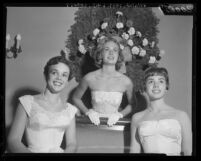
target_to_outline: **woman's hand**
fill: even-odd
[[[121,118],[123,118],[123,115],[121,113],[117,112],[118,113],[111,114],[109,117],[107,122],[108,126],[112,126],[117,123],[117,121]]]
[[[100,121],[98,112],[97,112],[92,109],[90,109],[86,114],[89,118],[93,124],[98,125],[100,124]]]
[[[75,115],[77,116],[81,116],[81,112],[78,108],[77,111]]]

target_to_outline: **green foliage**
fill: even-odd
[[[154,14],[150,8],[123,7],[119,6],[114,7],[108,6],[110,7],[80,7],[75,14],[75,23],[71,27],[69,31],[71,32],[66,42],[66,47],[70,49],[71,53],[70,52],[70,57],[76,67],[75,68],[74,75],[77,81],[79,81],[85,73],[83,75],[82,69],[86,67],[83,65],[87,63],[86,55],[90,53],[85,54],[81,54],[78,50],[78,40],[87,38],[87,36],[92,34],[94,29],[99,27],[101,22],[107,18],[109,19],[110,24],[115,24],[116,12],[119,11],[126,15],[127,20],[132,20],[134,27],[136,31],[140,31],[142,35],[142,38],[147,38],[149,42],[155,41],[155,46],[150,50],[147,49],[147,55],[152,56],[152,55],[156,57],[156,60],[160,60],[158,44],[158,40],[157,35],[159,31],[157,27],[159,20]],[[126,75],[128,75],[132,80],[134,84],[134,90],[137,91],[141,90],[142,88],[143,70],[151,65],[147,63],[149,57],[145,56],[143,59],[136,57],[130,62],[126,64],[127,71]],[[92,62],[91,66],[94,66],[90,69],[92,70],[96,69]],[[120,21],[124,21],[125,24],[127,22],[123,17]],[[156,63],[152,65],[157,65]]]

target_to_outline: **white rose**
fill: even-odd
[[[132,54],[137,55],[139,52],[139,48],[135,46],[131,49]]]
[[[124,47],[121,43],[120,45],[120,49],[123,50],[124,48]]]
[[[161,56],[165,55],[165,51],[164,50],[160,50],[160,52],[159,56],[163,57]]]
[[[140,31],[137,31],[136,34],[138,37],[141,37],[142,35]]]
[[[156,59],[154,56],[150,56],[149,63],[151,64],[155,63]]]
[[[78,42],[79,46],[80,45],[84,42],[83,39],[80,39]]]
[[[81,53],[84,54],[86,53],[86,50],[84,46],[83,45],[79,45],[79,47],[78,48]]]
[[[101,40],[105,38],[105,36],[104,35],[100,37],[97,39],[98,44],[100,41]]]
[[[108,25],[108,23],[106,22],[102,24],[101,27],[103,29],[105,29]]]
[[[141,50],[139,54],[139,56],[140,56],[144,57],[146,54],[146,50],[142,49]]]
[[[155,44],[155,41],[152,41],[151,46],[153,48]]]
[[[131,27],[128,31],[129,34],[131,35],[135,34],[135,30],[134,27]]]
[[[119,11],[117,11],[116,14],[119,15],[123,16],[123,13]]]
[[[122,35],[122,37],[126,40],[128,40],[129,36],[129,35],[124,32]]]
[[[148,41],[145,37],[143,40],[143,46],[146,46],[148,43]]]
[[[98,35],[100,31],[97,27],[95,30],[94,28],[93,35],[96,36],[97,36],[97,33]]]
[[[99,38],[102,39],[106,37],[104,35]]]
[[[129,46],[133,46],[134,44],[132,40],[130,38],[127,42]]]
[[[119,29],[124,27],[123,23],[119,22],[116,24],[117,29],[118,28]]]

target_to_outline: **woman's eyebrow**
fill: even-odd
[[[147,78],[147,80],[153,80],[153,78],[149,78],[151,77]]]
[[[50,71],[59,71],[56,69],[50,69]]]
[[[69,72],[68,72],[64,72],[62,73],[69,74]]]

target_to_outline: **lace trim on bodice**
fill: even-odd
[[[159,151],[163,153],[170,154],[174,154],[179,155],[181,150],[181,138],[182,140],[181,131],[181,126],[178,120],[174,119],[162,119],[160,120],[151,120],[143,121],[138,125],[139,134],[142,145],[144,145],[144,149],[146,149],[146,151],[151,152]]]
[[[63,152],[63,151],[60,147],[66,127],[70,124],[71,121],[74,117],[77,110],[78,109],[69,103],[66,103],[66,105],[63,110],[56,112],[49,111],[44,109],[39,103],[35,101],[33,96],[29,95],[21,96],[20,100],[24,108],[28,115],[28,121],[26,127],[26,136],[28,147],[32,152]]]
[[[97,112],[102,113],[112,113],[117,112],[122,100],[123,93],[121,92],[105,91],[92,91],[92,103],[93,107]]]
[[[30,114],[30,118],[31,118],[29,121],[30,128],[35,129],[36,131],[36,129],[51,128],[58,127],[56,128],[62,129],[66,127],[68,125],[65,123],[69,122],[70,114],[67,109],[68,109],[67,104],[66,106],[63,110],[54,112],[50,111],[49,111],[45,109],[33,99],[31,106],[32,104],[32,106]]]

